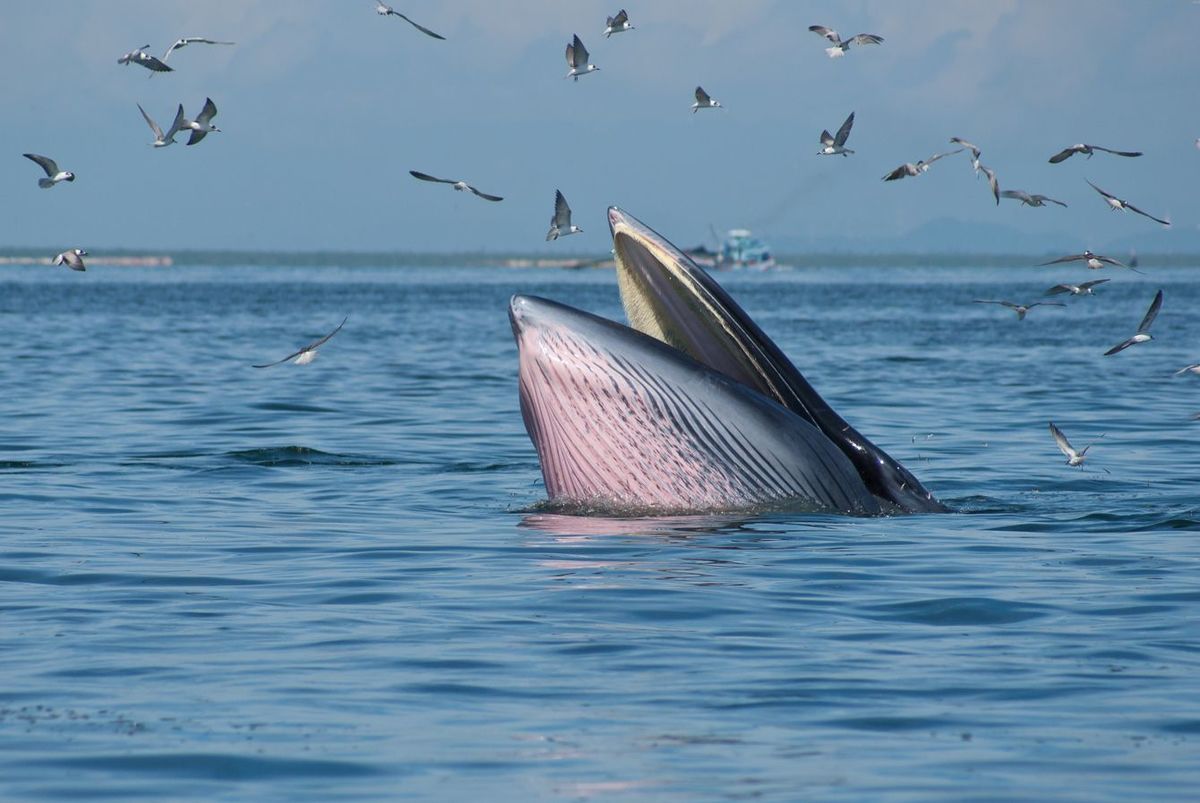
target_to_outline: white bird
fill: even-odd
[[[180,130],[191,130],[190,138],[186,144],[190,146],[198,143],[209,133],[221,130],[211,123],[212,118],[216,116],[217,110],[211,98],[207,98],[201,112],[195,120],[184,119]]]
[[[556,190],[555,205],[555,211],[551,221],[551,225],[546,237],[547,241],[555,240],[561,236],[567,236],[573,234],[582,233],[583,229],[571,223],[571,210],[561,191]]]
[[[164,72],[171,71],[174,69],[156,57],[146,52],[146,49],[150,45],[146,44],[127,53],[118,59],[118,64],[127,65],[131,63],[136,63],[154,72]]]
[[[175,143],[174,136],[184,129],[186,121],[182,104],[179,104],[176,116],[169,130],[165,134],[159,126],[145,111],[138,103],[139,110],[155,136],[155,141],[151,144],[156,148],[165,147]]]
[[[999,205],[1000,199],[1000,191],[995,171],[985,165],[979,164],[979,170],[983,172],[987,177],[990,189],[994,197],[996,205]]]
[[[503,201],[502,197],[484,193],[462,180],[446,179],[440,178],[414,170],[409,170],[410,174],[417,179],[430,182],[451,184],[456,191],[468,191],[485,200],[496,202]]]
[[[1064,161],[1077,153],[1083,153],[1090,159],[1095,151],[1101,151],[1125,157],[1138,157],[1142,155],[1142,152],[1130,152],[1114,150],[1098,146],[1080,143],[1066,148],[1049,158],[1049,163],[1055,164]]]
[[[983,300],[976,299],[973,303],[998,304],[1014,310],[1018,320],[1024,320],[1028,312],[1033,308],[1037,306],[1057,306],[1064,307],[1065,304],[1058,302],[1033,302],[1029,304],[1019,304],[1007,301]]]
[[[382,16],[395,16],[407,22],[418,30],[433,38],[445,41],[445,37],[438,34],[427,28],[418,24],[403,14],[396,11],[389,6],[377,0],[376,13]]]
[[[185,47],[189,45],[198,43],[214,45],[235,45],[236,43],[229,41],[222,41],[212,40],[205,37],[194,36],[192,37],[182,37],[178,39],[167,49],[162,59],[165,64],[172,52]]]
[[[883,42],[883,38],[874,34],[861,33],[843,41],[837,31],[821,25],[811,25],[808,29],[828,40],[834,45],[825,51],[830,58],[838,58],[844,56],[851,44],[864,45],[877,45]]]
[[[703,108],[722,108],[721,103],[714,99],[698,85],[695,90],[695,101],[692,105],[691,108],[694,113]]]
[[[1128,202],[1113,195],[1101,189],[1088,180],[1087,183],[1095,190],[1104,197],[1110,208],[1114,211],[1132,211],[1157,222],[1165,226],[1171,226],[1170,221],[1157,218],[1141,210]]]
[[[1023,190],[1006,190],[1000,193],[1002,197],[1020,200],[1023,205],[1027,205],[1031,207],[1043,207],[1048,202],[1067,207],[1066,203],[1060,201],[1041,194],[1031,194]]]
[[[1102,269],[1106,265],[1130,269],[1138,273],[1143,273],[1132,266],[1110,257],[1099,255],[1085,249],[1083,253],[1066,256],[1039,264],[1043,266],[1079,261],[1084,261],[1089,269],[1094,270]]]
[[[1200,362],[1195,364],[1191,364],[1175,372],[1176,376],[1189,372],[1200,377]]]
[[[87,270],[82,257],[88,255],[88,252],[79,248],[75,248],[70,250],[62,252],[55,257],[52,264],[56,266],[60,265],[64,265],[72,270],[81,272]]]
[[[1148,330],[1154,321],[1161,308],[1163,300],[1163,291],[1160,289],[1154,298],[1135,335],[1105,352],[1104,356],[1109,356],[1117,353],[1133,345],[1139,344],[1153,339]]]
[[[606,17],[606,27],[603,33],[606,38],[610,38],[612,34],[628,31],[635,28],[629,23],[627,13],[623,8],[614,16]]]
[[[1065,293],[1069,293],[1074,296],[1087,295],[1094,295],[1093,289],[1100,284],[1110,281],[1109,279],[1099,279],[1084,282],[1077,285],[1066,283],[1056,285],[1048,290],[1044,295],[1047,296],[1060,295]]]
[[[962,151],[963,147],[953,151],[944,153],[938,153],[924,160],[920,160],[916,163],[906,163],[898,167],[883,177],[883,181],[891,181],[901,179],[908,176],[917,176],[928,171],[931,165],[938,160],[950,155],[956,154]]]
[[[844,147],[852,128],[856,114],[852,111],[842,125],[835,136],[831,136],[827,130],[822,130],[819,140],[823,147],[816,155],[841,155],[846,156],[856,151]]]
[[[311,363],[317,356],[316,350],[341,330],[348,318],[347,317],[330,333],[296,351],[284,358],[267,364],[258,364],[251,366],[257,368],[267,368],[291,360],[297,365],[305,365]]]
[[[958,137],[953,137],[948,141],[953,144],[957,144],[969,150],[972,154],[971,161],[972,167],[978,177],[982,167],[980,161],[981,149],[974,144]]]
[[[22,155],[36,163],[46,172],[46,177],[38,179],[38,186],[44,189],[48,189],[63,181],[72,182],[76,179],[73,172],[60,170],[56,162],[48,157],[30,153],[26,153]]]
[[[1067,465],[1074,467],[1082,465],[1086,458],[1086,453],[1094,444],[1094,442],[1089,444],[1081,450],[1075,450],[1071,445],[1065,436],[1053,422],[1049,422],[1049,429],[1059,449],[1067,458]],[[1105,437],[1103,433],[1099,438]]]
[[[601,69],[595,65],[589,62],[589,53],[576,33],[566,48],[566,60],[570,69],[566,77],[573,77],[576,82],[580,75],[584,75]]]

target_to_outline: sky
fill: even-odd
[[[1195,179],[1200,175],[1200,48],[1195,47],[1200,5],[1192,2],[953,0],[942,2],[755,0],[626,0],[634,30],[604,39],[604,21],[619,5],[588,0],[395,0],[394,7],[447,39],[429,39],[398,18],[376,16],[373,0],[76,0],[8,3],[0,31],[1,97],[6,113],[0,136],[0,246],[66,248],[407,251],[426,252],[525,251],[539,255],[601,253],[609,249],[605,208],[619,205],[683,246],[705,241],[710,228],[746,227],[789,249],[869,250],[876,244],[968,239],[985,229],[994,242],[1062,240],[1063,253],[1113,243],[1167,251],[1200,231]],[[978,143],[1003,188],[1024,189],[1064,200],[1070,207],[1027,208],[1005,199],[998,209],[962,154],[939,162],[924,176],[886,183],[879,179],[894,167],[948,149],[951,135]],[[208,96],[216,102],[221,130],[196,146],[154,149],[137,102],[166,128],[178,103],[194,116]],[[158,75],[115,60],[143,42],[159,55],[179,36],[235,40],[235,47],[193,45],[172,55],[173,73]],[[886,41],[831,61],[810,24],[881,35]],[[564,192],[584,233],[551,243],[544,242],[556,188]],[[834,130],[855,110],[850,158],[816,156],[820,130]],[[1084,178],[1175,224],[1170,231],[1138,216],[1111,214]],[[1050,166],[1048,156],[1077,141],[1146,153],[1135,160],[1101,154]],[[36,187],[40,171],[23,152],[47,154],[79,178],[48,191]],[[409,169],[465,180],[506,200],[496,204],[409,177]],[[564,48],[577,32],[601,71],[567,81]],[[697,83],[726,108],[690,113]]]

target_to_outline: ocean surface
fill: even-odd
[[[1026,319],[972,299],[1033,300],[1057,281],[1094,279],[1085,268],[838,267],[719,277],[841,414],[905,464],[958,513],[886,518],[780,514],[606,520],[545,513],[539,465],[520,418],[507,298],[531,292],[621,319],[613,272],[426,267],[124,268],[2,268],[0,276],[0,798],[7,800],[548,800],[1193,801],[1200,786],[1200,458],[1200,378],[1172,373],[1200,357],[1200,271],[1143,264],[1146,276],[1114,271],[1095,296],[1034,309]],[[347,314],[350,320],[311,365],[254,370],[331,330]],[[1106,358],[1104,350],[1133,334],[1158,287],[1166,296],[1150,342]],[[1084,469],[1068,468],[1046,429],[1052,419],[1078,447],[1096,440]]]

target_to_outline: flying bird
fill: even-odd
[[[1176,376],[1189,372],[1200,377],[1200,362],[1195,364],[1191,364],[1175,372]]]
[[[1080,143],[1066,148],[1049,158],[1049,163],[1056,164],[1066,160],[1078,152],[1086,155],[1090,159],[1095,151],[1101,151],[1120,156],[1127,157],[1138,157],[1142,155],[1142,152],[1134,152],[1120,151],[1093,145],[1085,144]]]
[[[589,53],[576,33],[566,48],[566,60],[570,69],[566,77],[573,77],[576,82],[578,77],[601,69],[595,65],[589,62]]]
[[[851,44],[864,45],[877,45],[883,42],[883,38],[875,34],[861,33],[843,41],[837,31],[821,25],[810,25],[809,30],[823,37],[834,45],[824,50],[830,58],[839,58],[845,55]]]
[[[174,136],[185,128],[186,119],[182,104],[179,104],[176,116],[168,132],[164,133],[160,127],[145,111],[138,103],[139,110],[155,136],[155,141],[151,144],[156,148],[165,147],[175,143]]]
[[[279,360],[265,364],[258,364],[251,366],[257,368],[266,368],[285,362],[293,360],[295,365],[306,365],[312,362],[317,356],[316,350],[341,330],[348,318],[347,317],[330,333]]]
[[[1171,226],[1170,221],[1160,219],[1141,210],[1130,203],[1107,192],[1098,187],[1088,180],[1087,183],[1095,190],[1104,197],[1110,208],[1114,211],[1131,211],[1155,221],[1165,226]]]
[[[194,36],[192,37],[182,37],[178,39],[167,49],[162,58],[164,64],[168,59],[172,52],[192,44],[229,45],[235,45],[236,43],[229,41],[221,41],[209,39],[205,37]]]
[[[691,108],[694,113],[703,108],[722,108],[721,104],[713,98],[698,85],[695,90],[695,101],[692,105]]]
[[[88,255],[88,252],[79,248],[74,248],[59,254],[55,257],[52,264],[56,266],[60,265],[64,265],[72,270],[82,272],[87,270],[82,257]]]
[[[1062,307],[1066,305],[1060,302],[1033,302],[1029,304],[1018,304],[1008,301],[984,300],[975,299],[974,303],[996,304],[1004,306],[1013,310],[1016,314],[1018,320],[1024,320],[1028,312],[1033,308],[1037,306],[1058,306]]]
[[[1049,296],[1060,295],[1065,293],[1069,293],[1074,296],[1085,295],[1094,295],[1093,289],[1100,284],[1110,281],[1109,279],[1099,279],[1084,282],[1077,285],[1066,283],[1056,285],[1048,290],[1044,295]]]
[[[938,160],[950,155],[956,154],[962,151],[963,147],[953,151],[944,153],[937,153],[925,160],[921,160],[916,163],[906,163],[898,167],[883,177],[883,181],[891,181],[901,179],[908,176],[916,176],[928,171],[931,165]]]
[[[1084,261],[1089,269],[1096,270],[1103,268],[1105,264],[1130,269],[1142,274],[1142,272],[1113,258],[1093,253],[1086,249],[1083,253],[1066,256],[1039,264],[1043,266],[1080,261]]]
[[[971,164],[977,176],[981,171],[982,167],[980,161],[981,149],[974,144],[958,137],[953,137],[948,141],[952,144],[957,144],[971,152]]]
[[[1163,302],[1163,291],[1160,289],[1154,298],[1135,335],[1105,352],[1104,356],[1109,356],[1117,353],[1133,345],[1149,341],[1153,339],[1148,330],[1158,314]]]
[[[819,140],[823,147],[816,155],[835,155],[839,154],[845,156],[855,151],[844,147],[852,128],[856,113],[851,112],[839,129],[836,136],[831,136],[827,130],[822,130]]]
[[[567,236],[573,234],[582,233],[583,229],[571,223],[571,210],[561,191],[556,190],[555,205],[555,210],[551,220],[551,225],[546,237],[547,241],[555,240],[562,236]]]
[[[1001,197],[1016,199],[1020,201],[1023,205],[1027,205],[1031,207],[1043,207],[1048,202],[1067,207],[1066,203],[1060,201],[1041,194],[1031,194],[1022,190],[1005,190],[1000,193]]]
[[[623,8],[614,16],[606,17],[606,27],[603,33],[606,38],[610,38],[612,34],[628,31],[635,28],[629,22],[627,13]]]
[[[30,153],[26,153],[22,155],[36,163],[46,172],[46,177],[38,179],[38,186],[44,189],[52,188],[61,181],[74,182],[75,176],[74,172],[60,170],[56,162],[48,157]]]
[[[414,170],[409,170],[410,174],[417,179],[430,182],[451,184],[456,191],[468,191],[485,200],[496,202],[503,201],[502,197],[484,193],[462,180],[448,179],[440,178]]]
[[[169,66],[164,62],[156,57],[146,52],[146,50],[150,45],[146,44],[125,54],[118,59],[118,64],[127,65],[131,63],[136,63],[154,72],[162,72],[173,71],[173,68]]]
[[[999,205],[1000,199],[1000,191],[995,171],[984,165],[980,164],[978,169],[986,175],[988,180],[989,186],[995,200],[996,205]]]
[[[216,116],[217,110],[211,98],[207,98],[201,112],[195,120],[184,120],[180,130],[191,130],[190,138],[186,144],[190,146],[198,143],[209,133],[221,130],[211,123],[212,118]]]
[[[445,37],[440,35],[429,29],[417,23],[403,14],[395,11],[394,9],[382,2],[377,1],[376,12],[382,16],[395,16],[407,22],[421,32],[433,38],[445,41]]]
[[[1049,429],[1059,449],[1067,458],[1067,465],[1074,467],[1082,465],[1086,458],[1086,453],[1094,444],[1094,442],[1085,447],[1081,450],[1075,450],[1061,431],[1053,422],[1049,422]],[[1100,438],[1104,437],[1103,433]]]

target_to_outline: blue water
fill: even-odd
[[[0,798],[28,800],[800,800],[1194,800],[1200,781],[1200,421],[1200,379],[1171,372],[1200,358],[1200,280],[1185,269],[1118,275],[1095,296],[1032,311],[1027,321],[973,298],[1029,300],[1056,281],[1089,279],[1086,269],[818,269],[721,279],[845,417],[900,459],[959,514],[871,519],[786,514],[641,520],[583,519],[537,512],[541,474],[520,420],[506,301],[514,291],[536,293],[619,318],[613,273],[462,269],[94,268],[82,275],[46,268],[4,268],[0,281]],[[1106,359],[1101,352],[1133,333],[1157,287],[1167,296],[1151,342]],[[348,313],[351,319],[311,365],[254,370],[329,330]],[[1067,467],[1047,433],[1050,419],[1080,446],[1102,434],[1085,472]]]

